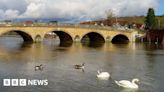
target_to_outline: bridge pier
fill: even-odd
[[[34,42],[36,43],[40,43],[44,40],[43,39],[40,35],[36,35],[34,39]]]
[[[107,36],[105,40],[105,42],[111,42],[111,36]]]
[[[74,42],[77,43],[81,42],[81,39],[79,35],[76,35],[74,38]]]
[[[133,32],[131,36],[132,36],[130,40],[129,38],[130,42],[136,42],[136,38],[137,40],[136,36],[138,35],[138,32],[134,31],[136,32]]]

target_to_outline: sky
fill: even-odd
[[[105,18],[106,18],[107,12],[114,12],[112,13],[116,16],[134,16],[146,15],[148,8],[150,8],[150,7],[155,9],[157,15],[161,15],[164,14],[164,0],[0,0],[0,20],[13,19],[32,18],[57,18],[70,19],[78,21],[88,21],[96,19]]]
[[[160,4],[157,11],[157,15],[164,15],[164,0],[160,0]]]

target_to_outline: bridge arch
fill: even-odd
[[[80,36],[78,35],[77,34],[74,38],[75,43],[76,42],[80,42]]]
[[[82,36],[81,41],[81,42],[85,42],[84,41],[86,37],[88,41],[89,40],[90,43],[105,43],[105,40],[102,34],[97,32],[90,32],[86,33],[86,34]]]
[[[42,39],[41,35],[36,35],[35,38],[35,42],[41,42],[42,40]]]
[[[53,30],[55,31],[50,31],[44,34],[44,39],[45,37],[48,33],[54,33],[58,36],[60,40],[60,44],[69,43],[73,44],[71,43],[73,43],[73,39],[71,35],[67,32],[60,30]]]
[[[111,36],[107,36],[106,39],[107,42],[110,42],[111,40]]]
[[[123,34],[119,34],[113,37],[111,42],[114,43],[128,43],[129,42],[129,38],[125,35]]]
[[[33,40],[32,36],[28,33],[24,31],[20,30],[10,30],[8,31],[2,32],[0,35],[1,36],[11,32],[14,32],[21,36],[23,38],[24,42],[33,42]]]

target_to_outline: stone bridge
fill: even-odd
[[[96,28],[86,27],[68,26],[7,26],[9,27],[3,26],[5,27],[0,27],[0,36],[1,36],[6,33],[11,32],[16,32],[25,40],[23,41],[39,42],[43,41],[43,40],[45,37],[45,35],[51,32],[53,32],[57,34],[59,38],[61,43],[70,42],[80,42],[85,36],[89,37],[91,43],[92,42],[104,42],[121,41],[125,41],[125,40],[129,42],[134,42],[135,40],[136,31],[120,31],[115,29],[107,28]]]

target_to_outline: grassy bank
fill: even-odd
[[[133,16],[129,17],[119,17],[117,18],[117,22],[119,22],[121,24],[130,24],[134,23],[140,25],[144,24],[145,20],[145,16]],[[95,21],[83,22],[80,24],[93,24],[97,23],[98,24],[102,23],[106,25],[110,25],[109,26],[113,24],[114,23],[116,23],[116,18],[111,18],[111,19],[97,20]],[[160,15],[162,16],[158,16],[156,17],[158,21],[158,25],[159,24],[161,29],[164,29],[164,15]]]

